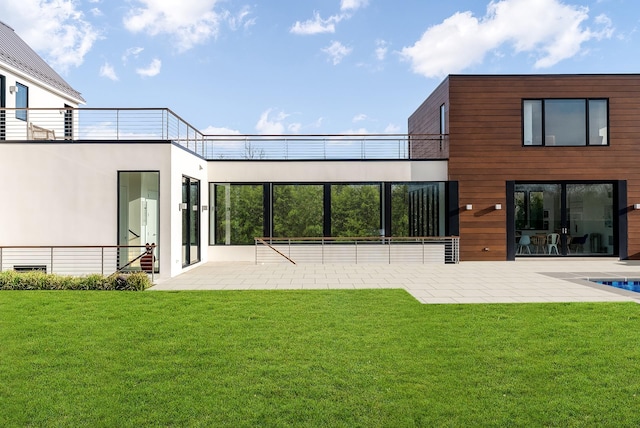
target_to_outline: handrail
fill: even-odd
[[[49,272],[76,276],[98,273],[103,274],[121,272],[126,268],[130,268],[135,271],[141,270],[151,274],[152,282],[157,269],[157,261],[155,257],[156,245],[148,246],[92,245],[88,246],[78,245],[53,245],[49,246],[35,245],[24,245],[20,246],[0,246],[0,271],[11,269],[30,269],[43,270]],[[149,262],[142,259],[149,254],[151,258],[151,268],[144,264]]]
[[[253,134],[234,135],[220,134],[205,134],[168,108],[18,108],[2,107],[0,111],[4,119],[4,126],[0,130],[0,141],[33,142],[116,142],[120,143],[161,141],[176,144],[208,160],[379,160],[448,159],[448,134],[273,134],[269,135]]]
[[[295,261],[294,261],[284,254],[276,249],[274,247],[267,243],[261,238],[256,238],[256,241],[266,246],[278,254],[283,257],[290,262],[295,265],[296,264]]]
[[[256,249],[255,260],[256,264],[270,260],[268,253],[260,252],[260,247],[265,247],[292,262],[298,264],[306,261],[310,263],[423,263],[431,262],[450,263],[459,263],[459,236],[431,237],[395,237],[371,236],[368,237],[254,237]],[[288,250],[288,256],[283,255],[283,248]]]

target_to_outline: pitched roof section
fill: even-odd
[[[56,72],[28,45],[19,37],[11,27],[0,21],[0,61],[21,71],[33,78],[46,84],[60,91],[81,102],[85,102],[80,93],[74,89]]]

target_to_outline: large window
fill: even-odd
[[[444,198],[445,192],[443,183],[404,183],[391,185],[391,228],[392,236],[443,236],[445,223],[444,210],[445,202]]]
[[[370,184],[331,184],[331,236],[338,237],[368,237],[380,235],[381,228],[381,186]]]
[[[322,237],[324,230],[324,185],[292,184],[275,184],[273,188],[273,237]]]
[[[382,235],[400,237],[425,236],[444,236],[446,227],[445,184],[440,182],[377,183],[342,183],[300,184],[285,183],[241,184],[210,183],[210,245],[240,245],[253,244],[255,237],[281,237],[296,238],[319,237],[372,237]]]
[[[265,234],[263,229],[264,219],[264,186],[260,184],[212,184],[210,194],[215,195],[215,209],[211,209],[212,223],[216,225],[209,230],[215,235],[211,237],[210,242],[220,245],[254,244],[254,237],[261,237]]]
[[[608,101],[604,99],[546,99],[542,100],[523,100],[523,145],[528,146],[571,146],[608,145]]]
[[[118,174],[119,193],[118,198],[118,245],[139,247],[148,244],[159,245],[159,172],[121,171]],[[140,247],[130,249],[122,249],[119,254],[121,267],[140,254]],[[156,260],[156,272],[158,268],[159,252],[157,247],[155,252]],[[135,267],[139,266],[139,261],[131,265]]]
[[[29,107],[28,102],[28,87],[20,83],[16,83],[16,91],[17,89],[16,98],[16,108],[20,109],[24,108],[25,109]],[[27,121],[27,110],[16,110],[16,118],[22,120]]]

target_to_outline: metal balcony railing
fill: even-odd
[[[281,263],[302,264],[308,263],[321,264],[339,263],[358,264],[394,264],[459,263],[459,237],[355,237],[351,238],[255,238],[255,264]]]
[[[447,135],[367,134],[303,135],[205,135],[168,108],[29,108],[25,109],[5,108],[0,111],[0,141],[110,141],[171,141],[208,160],[373,160],[448,159],[448,139]]]
[[[126,272],[145,271],[150,274],[153,281],[158,268],[158,262],[155,256],[157,250],[155,246],[148,247],[144,246],[0,246],[0,271],[9,270],[25,271],[30,270],[39,270],[49,273],[77,276],[96,274],[108,275],[118,272]],[[146,264],[145,255],[149,258],[148,262],[152,265]]]

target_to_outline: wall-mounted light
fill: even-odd
[[[19,90],[18,86],[9,86],[9,92],[12,94],[19,92]]]
[[[473,209],[473,205],[471,204],[466,204],[465,209],[469,211]]]
[[[500,210],[502,209],[502,205],[500,204],[495,204],[495,210]]]
[[[635,210],[639,210],[640,208],[640,204],[634,204],[633,207]]]

